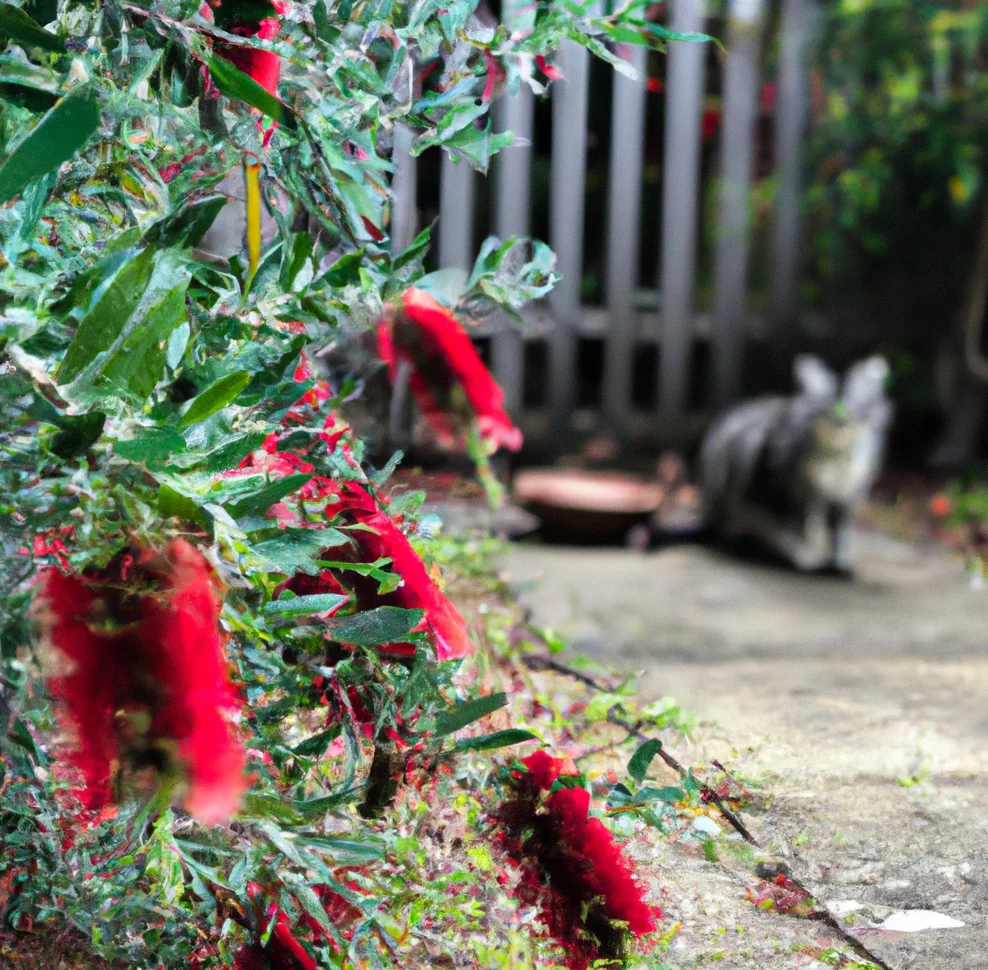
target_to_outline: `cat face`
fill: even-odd
[[[822,497],[834,503],[844,502],[868,489],[878,471],[881,442],[881,437],[869,422],[849,417],[836,406],[823,413],[814,423],[804,462],[804,473],[813,490]]]

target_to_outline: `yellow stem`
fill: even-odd
[[[255,273],[259,264],[261,249],[261,201],[259,180],[260,164],[258,159],[250,153],[246,153],[245,158],[246,215],[246,232],[249,268],[251,278]]]

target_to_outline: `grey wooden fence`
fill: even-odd
[[[493,370],[504,388],[509,409],[533,446],[551,447],[596,431],[648,442],[680,442],[693,437],[713,410],[736,398],[741,391],[744,348],[749,336],[789,324],[798,311],[799,173],[808,91],[805,55],[815,0],[778,0],[779,11],[772,10],[772,0],[728,0],[722,74],[723,114],[716,171],[719,187],[713,260],[713,296],[710,313],[696,313],[697,253],[701,214],[701,123],[710,45],[688,42],[670,44],[666,69],[658,291],[642,292],[638,285],[646,127],[645,52],[632,47],[618,51],[639,73],[637,82],[615,73],[612,91],[604,305],[594,307],[581,302],[588,103],[595,97],[586,50],[569,41],[559,57],[566,80],[553,84],[549,237],[563,278],[544,305],[533,308],[523,332],[497,319],[483,323],[477,336],[490,339]],[[516,133],[516,145],[495,156],[490,213],[480,213],[476,176],[466,166],[443,158],[438,229],[440,266],[470,268],[474,254],[475,220],[480,217],[500,237],[529,234],[533,179],[534,98],[528,89],[499,103],[497,122]],[[753,314],[748,307],[750,245],[749,204],[764,49],[769,22],[778,30],[773,127],[776,188],[772,229],[771,304],[767,313]],[[393,232],[396,247],[408,244],[418,226],[415,201],[416,165],[402,139],[397,140]],[[577,408],[577,346],[587,336],[604,342],[604,358],[599,405]],[[656,404],[646,409],[632,405],[633,356],[641,345],[654,346]],[[703,31],[708,23],[700,0],[670,0],[671,28],[678,31]],[[691,384],[698,374],[691,357],[699,339],[708,345],[710,362],[702,395]],[[536,406],[525,400],[524,387],[534,384],[546,391]],[[525,345],[537,341],[548,355],[525,354]]]

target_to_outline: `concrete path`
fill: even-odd
[[[936,549],[919,549],[867,532],[859,537],[856,579],[805,576],[691,545],[651,553],[514,545],[503,565],[511,583],[541,623],[571,636],[578,650],[618,669],[641,671],[640,687],[646,696],[672,696],[701,717],[693,749],[679,752],[694,762],[718,758],[760,791],[752,822],[764,847],[790,863],[793,875],[882,963],[894,970],[986,970],[988,966],[988,593],[970,589],[961,565]],[[723,967],[768,967],[739,929],[714,955]],[[805,945],[793,942],[786,957],[776,939],[771,967],[835,966],[825,956],[810,964],[797,955]],[[686,935],[676,968],[706,963],[704,948]],[[889,926],[915,927],[934,919],[950,926],[907,932],[878,927],[890,920]],[[744,897],[739,887],[726,887],[719,898]],[[688,877],[675,891],[690,894]]]

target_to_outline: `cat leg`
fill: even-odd
[[[815,513],[808,514],[801,526],[786,523],[765,510],[748,502],[736,509],[734,526],[737,534],[747,534],[753,536],[800,571],[813,571],[825,565],[829,554],[829,543],[825,541],[825,519]]]
[[[826,510],[822,505],[815,503],[807,507],[801,528],[780,526],[776,528],[775,546],[798,570],[806,572],[817,570],[826,565],[830,554],[829,529],[827,529]]]
[[[852,555],[853,526],[856,515],[856,509],[844,506],[836,509],[832,529],[832,567],[841,572],[850,573],[852,568]]]

